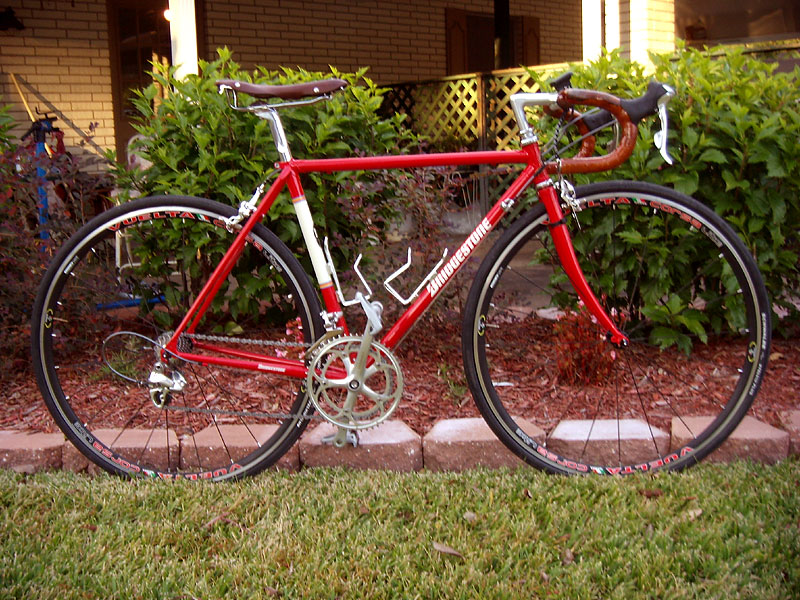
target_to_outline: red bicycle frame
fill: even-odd
[[[426,287],[382,338],[381,343],[391,349],[397,346],[442,290],[460,270],[475,248],[481,244],[515,203],[522,192],[533,182],[548,215],[551,233],[559,259],[578,295],[591,313],[606,330],[611,342],[624,345],[628,339],[615,325],[592,292],[579,265],[564,218],[558,196],[543,164],[538,144],[534,142],[514,151],[493,151],[306,160],[291,160],[277,164],[280,172],[276,180],[260,200],[255,211],[244,223],[233,243],[205,285],[166,346],[166,350],[182,359],[204,364],[278,373],[297,378],[305,378],[308,370],[302,360],[293,360],[223,347],[197,340],[193,349],[212,352],[216,355],[180,351],[177,344],[180,335],[192,333],[241,254],[253,228],[263,218],[284,188],[288,187],[291,198],[296,204],[305,203],[300,175],[305,173],[368,170],[403,169],[444,166],[524,164],[524,169],[452,256],[442,265]],[[341,314],[342,310],[329,274],[322,272],[311,254],[325,310],[330,314]],[[346,334],[347,328],[343,315],[337,324]],[[304,231],[307,245],[319,244]]]

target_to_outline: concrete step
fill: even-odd
[[[790,435],[789,455],[800,455],[800,410],[790,410],[781,414],[782,424],[783,429]]]
[[[703,461],[713,462],[730,462],[737,459],[744,459],[767,464],[773,464],[788,457],[789,449],[789,434],[785,431],[775,428],[752,417],[746,416],[739,425],[723,443]],[[700,417],[672,418],[672,449],[679,449],[696,437],[696,433],[703,430],[715,417]]]
[[[645,421],[633,419],[615,420],[565,420],[560,422],[553,431],[547,443],[548,449],[563,456],[577,460],[579,456],[594,464],[631,464],[640,460],[642,456],[653,456],[656,448],[663,455],[669,450],[670,434],[650,425]]]
[[[0,468],[10,469],[18,472],[31,473],[44,470],[51,470],[61,468],[62,462],[62,450],[66,439],[61,433],[53,434],[0,431]]]
[[[229,425],[210,426],[194,435],[181,438],[181,453],[180,461],[182,469],[199,469],[201,465],[216,464],[224,464],[229,461],[231,456],[236,457],[245,456],[256,449],[258,445],[265,442],[277,429],[277,425],[262,425],[250,426],[227,424]],[[276,468],[291,471],[297,471],[300,467],[298,445],[296,444],[276,463]]]
[[[98,439],[133,456],[142,456],[142,462],[156,467],[162,470],[179,465],[183,469],[201,469],[201,465],[216,464],[224,464],[229,460],[229,456],[243,456],[257,447],[257,442],[263,442],[274,432],[275,426],[261,426],[247,427],[240,425],[221,425],[209,427],[199,432],[194,436],[186,436],[179,438],[171,429],[168,435],[153,436],[149,430],[127,430],[120,437],[119,430],[112,429],[100,430],[95,432]],[[62,460],[62,468],[77,472],[87,471],[93,474],[99,472],[100,468],[90,461],[71,444],[67,442],[64,446]],[[299,467],[299,452],[296,445],[278,461],[276,468],[297,471]],[[224,436],[226,446],[222,444],[220,433]],[[169,449],[167,445],[167,436],[169,440]]]
[[[518,467],[526,464],[502,444],[482,418],[463,418],[438,421],[423,440],[423,455],[425,469],[433,471],[460,471],[480,467],[489,468]],[[520,424],[535,441],[540,442],[544,439],[544,431],[533,425],[520,419]]]
[[[362,469],[382,469],[407,472],[424,468],[434,471],[458,471],[479,467],[492,468],[521,466],[522,462],[502,445],[481,418],[441,420],[422,438],[401,421],[388,421],[375,428],[359,432],[359,447],[346,446],[340,449],[322,442],[323,438],[336,432],[336,427],[324,422],[305,433],[301,439],[279,462],[276,468],[296,470],[305,466],[343,466]],[[718,462],[745,459],[772,464],[792,454],[800,454],[800,409],[782,413],[782,429],[775,428],[748,416],[732,434],[707,460]],[[61,433],[53,434],[0,431],[0,467],[28,473],[62,468],[77,471],[95,472],[99,470],[72,446]],[[117,439],[119,431],[110,429],[95,432],[99,439],[124,445],[134,455],[147,445],[146,459],[162,467],[191,467],[212,459],[222,451],[219,434],[215,428],[209,428],[190,438],[179,439],[174,432],[154,440],[148,431],[127,430]],[[618,450],[616,423],[581,421],[563,421],[548,440],[548,448],[568,456],[581,453],[587,434],[591,431],[589,452],[594,456],[606,454],[608,462],[616,462]],[[682,419],[673,419],[671,432],[655,431],[657,442],[662,450],[680,448],[710,421],[711,417],[690,417]],[[248,430],[236,425],[224,425],[223,435],[235,453],[255,447],[254,435],[261,441],[267,439],[273,430],[269,426]],[[625,437],[621,443],[623,459],[642,443],[653,444],[647,424],[636,421],[622,421],[619,427]],[[545,434],[530,423],[525,430],[534,440],[542,442]]]
[[[389,420],[374,428],[360,431],[357,448],[349,444],[341,448],[323,442],[323,438],[336,433],[338,428],[326,422],[305,433],[299,442],[300,460],[303,466],[314,467],[342,466],[359,469],[378,470],[388,470],[402,472],[418,471],[423,467],[422,438],[401,421]]]
[[[157,436],[149,429],[99,429],[92,432],[96,438],[108,446],[116,450],[124,456],[141,456],[141,463],[149,465],[163,471],[174,470],[179,466],[181,453],[179,437],[170,429],[166,435],[162,432]],[[87,471],[91,473],[96,473],[102,470],[85,457],[70,442],[65,442],[63,453],[63,468],[77,472]]]

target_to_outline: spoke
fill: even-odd
[[[618,466],[622,467],[622,451],[621,442],[620,419],[620,410],[619,406],[620,394],[619,387],[620,369],[616,368],[614,370],[615,375],[614,379],[615,391],[615,417],[617,424],[617,448]]]
[[[649,246],[650,236],[653,226],[653,219],[648,219],[648,228],[644,236],[645,244],[643,252],[638,264],[638,269],[635,277],[634,278],[634,284],[628,299],[628,303],[626,309],[627,315],[632,315],[633,311],[633,304],[640,292],[639,292],[642,274],[644,270],[644,265],[649,252]],[[614,293],[616,293],[617,286],[615,281]],[[636,215],[634,214],[631,218],[635,219]],[[614,229],[616,232],[616,223]]]
[[[116,430],[111,436],[100,434],[117,456],[108,460],[91,452],[89,439],[76,442],[97,464],[112,471],[125,462],[156,462],[158,469],[180,470],[202,468],[210,471],[233,463],[241,449],[229,432],[234,426],[247,451],[252,447],[260,460],[273,461],[285,447],[264,447],[260,426],[277,424],[281,439],[294,440],[309,417],[293,413],[303,402],[297,391],[297,380],[283,379],[273,373],[176,363],[172,365],[184,370],[189,386],[170,393],[171,401],[159,410],[150,399],[148,385],[137,387],[138,380],[146,379],[158,357],[152,342],[141,347],[125,337],[105,346],[114,353],[97,360],[110,333],[126,332],[156,340],[174,328],[235,235],[219,224],[230,216],[229,209],[205,199],[165,199],[137,199],[125,207],[130,211],[96,230],[102,233],[78,243],[78,254],[58,267],[49,286],[51,303],[39,320],[52,319],[43,337],[42,368],[53,389],[74,390],[72,399],[53,394],[53,401],[63,406],[63,412],[54,414],[64,430],[81,434],[79,421],[90,434],[106,429]],[[311,344],[294,344],[293,335],[283,334],[292,316],[304,324],[303,333],[310,339],[316,312],[321,311],[316,298],[306,298],[303,270],[285,249],[254,229],[231,277],[227,278],[206,314],[195,323],[195,338],[233,333],[215,346],[242,351],[241,343],[304,348]],[[244,299],[241,275],[270,289],[268,294],[250,294]],[[213,452],[207,452],[197,434],[205,429],[213,440]],[[176,433],[184,448],[184,467],[170,442]],[[128,436],[134,432],[144,447],[128,448]],[[174,209],[176,205],[195,217],[183,220]],[[164,218],[139,220],[142,215],[159,213]],[[127,233],[124,238],[108,234],[111,228]],[[204,243],[198,251],[191,240],[203,237]],[[72,410],[78,417],[62,419],[59,415]],[[119,375],[107,374],[109,364],[119,369]],[[136,381],[123,380],[126,373],[133,374]],[[161,446],[163,436],[167,442],[166,453]],[[207,353],[214,357],[212,343]],[[292,325],[292,333],[302,330]]]
[[[511,319],[515,319],[516,321],[520,321],[529,316],[530,312],[527,312],[520,309],[513,310],[507,307],[497,307],[496,314],[509,315]],[[499,324],[492,323],[491,325],[487,323],[486,327],[502,327],[504,322],[500,320],[495,317],[493,320],[498,322]]]
[[[600,406],[603,402],[604,392],[602,392],[599,396],[595,409],[591,424],[585,441],[580,455],[580,459],[583,460],[588,446],[591,439],[592,433],[597,420],[598,415],[600,411]]]
[[[636,392],[636,395],[639,400],[643,415],[646,421],[652,442],[656,452],[656,455],[660,457],[661,453],[658,447],[652,427],[648,410],[645,405],[645,401],[640,391],[633,372],[629,358],[626,353],[625,360],[625,364],[630,375],[632,383]]]
[[[234,462],[232,454],[220,428],[220,425],[216,414],[212,414],[212,422],[216,431],[221,441],[230,464]],[[207,368],[208,375],[212,382],[216,384],[218,390],[221,394],[220,400],[230,405],[232,410],[236,407],[230,402],[230,395],[227,390],[220,385],[215,379],[212,372]],[[211,406],[206,395],[204,387],[202,387],[201,392],[203,394],[204,402],[207,406]],[[250,429],[246,426],[249,434],[255,439]]]
[[[167,451],[167,462],[165,470],[169,471],[172,470],[172,460],[169,433],[170,429],[169,418],[169,411],[163,411],[165,444]],[[180,470],[179,455],[176,463],[175,470]],[[153,432],[156,431],[154,427]],[[149,437],[148,439],[148,445],[149,443]]]
[[[752,268],[749,255],[740,257],[731,233],[703,206],[676,193],[646,184],[591,184],[579,199],[581,228],[566,214],[583,273],[607,314],[625,331],[628,344],[615,350],[614,362],[601,362],[607,351],[593,333],[596,326],[578,317],[547,321],[538,306],[571,307],[579,300],[563,272],[555,270],[548,281],[526,263],[559,267],[554,244],[548,234],[545,209],[537,208],[510,225],[507,237],[511,246],[492,250],[495,263],[479,272],[485,277],[479,292],[471,295],[466,306],[477,329],[484,313],[487,330],[479,330],[465,340],[465,359],[474,393],[484,415],[507,445],[534,463],[558,472],[580,470],[583,465],[605,465],[614,472],[630,472],[667,452],[669,427],[683,423],[693,436],[708,434],[712,443],[721,441],[721,428],[689,427],[688,416],[722,413],[733,401],[740,414],[747,389],[740,393],[743,372],[756,368],[747,363],[748,327],[752,329],[753,305],[760,302],[744,284],[739,264]],[[516,431],[526,429],[514,421],[518,415],[544,431],[545,453]],[[683,466],[690,460],[682,456],[669,463],[669,468]],[[580,428],[565,427],[567,420],[580,420]],[[735,320],[741,330],[728,332]]]
[[[506,267],[505,272],[514,274],[518,277],[523,281],[529,284],[538,290],[546,294],[551,295],[555,290],[551,287],[545,287],[540,284],[529,277],[520,272],[516,268],[509,266]]]
[[[189,364],[189,368],[200,392],[203,398],[202,405],[209,406],[208,399],[200,378],[194,365]],[[193,426],[192,429],[192,439],[198,466],[202,471],[203,465],[195,437],[197,432]],[[186,398],[186,393],[184,390],[181,394],[184,407],[189,408]],[[218,434],[222,440],[222,436],[217,427]],[[225,447],[226,452],[230,456],[226,445]],[[212,420],[216,423],[216,419]]]

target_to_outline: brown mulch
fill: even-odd
[[[405,377],[404,397],[393,418],[402,420],[418,433],[425,434],[439,419],[473,417],[479,416],[466,384],[461,359],[459,328],[456,324],[426,323],[412,333],[397,352]],[[775,426],[780,426],[780,415],[783,411],[800,409],[800,340],[775,339],[773,343],[768,371],[758,396],[750,412],[752,416]],[[29,369],[22,369],[3,381],[3,401],[0,405],[0,430],[10,430],[36,432],[58,431],[43,402]]]

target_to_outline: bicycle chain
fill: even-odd
[[[194,333],[192,334],[182,334],[191,340],[194,339],[208,341],[234,343],[265,346],[286,347],[310,348],[311,344],[296,342],[281,341],[263,340],[225,336],[207,335]]]

